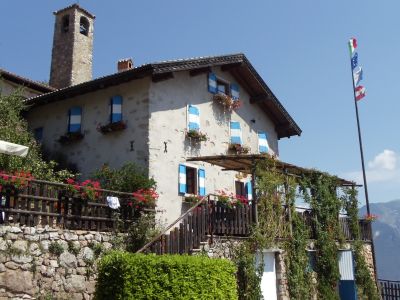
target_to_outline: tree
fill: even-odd
[[[58,181],[73,176],[69,171],[65,170],[56,171],[57,162],[53,161],[46,161],[42,156],[40,144],[36,142],[32,134],[29,132],[27,122],[23,119],[22,114],[26,109],[20,88],[9,95],[3,95],[0,89],[0,140],[22,145],[29,147],[29,151],[27,157],[19,157],[0,153],[0,170],[10,173],[16,171],[21,171],[30,172],[34,177],[45,180],[54,181]]]

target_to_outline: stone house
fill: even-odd
[[[249,153],[266,153],[279,156],[278,139],[301,134],[301,130],[248,60],[244,54],[238,54],[186,59],[153,63],[135,67],[130,59],[118,61],[118,73],[91,80],[91,55],[94,17],[77,5],[55,12],[56,17],[50,82],[60,89],[26,100],[31,107],[27,115],[29,126],[47,150],[65,155],[71,163],[75,164],[84,178],[104,164],[119,167],[127,162],[134,162],[142,166],[157,183],[157,190],[160,195],[157,205],[159,210],[163,211],[162,220],[169,223],[178,218],[184,209],[182,198],[189,195],[203,195],[222,189],[251,198],[252,188],[248,179],[233,171],[227,172],[218,167],[203,164],[186,162],[187,157],[224,154],[229,153],[229,144],[237,144],[249,149]],[[234,104],[242,103],[239,109],[231,110],[213,100],[215,95],[222,95]],[[207,136],[207,141],[197,142],[187,134],[190,130],[200,132]],[[84,19],[86,31],[81,28]]]

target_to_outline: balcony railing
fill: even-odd
[[[18,190],[11,186],[2,187],[0,194],[0,224],[10,225],[41,226],[45,226],[84,230],[107,231],[118,229],[125,230],[134,219],[138,217],[140,211],[129,205],[133,194],[101,189],[96,190],[100,195],[94,201],[72,196],[68,191],[68,185],[60,183],[56,183],[38,180],[31,180],[27,186]],[[115,196],[119,198],[121,206],[118,211],[111,209],[108,205],[106,200],[107,196]],[[144,210],[149,212],[155,210],[145,208]]]
[[[217,201],[217,196],[209,194],[196,204],[174,222],[167,227],[165,231],[139,250],[139,252],[151,252],[159,254],[178,254],[191,253],[200,247],[201,243],[212,241],[215,236],[248,237],[250,233],[253,222],[251,204],[233,207],[230,207]],[[302,212],[298,212],[309,229],[310,235],[310,239],[315,239],[316,235],[314,223],[311,212],[307,210]],[[371,241],[371,228],[370,223],[359,219],[361,239],[365,241]],[[346,217],[339,217],[340,226],[346,240],[350,241],[354,239],[349,230],[349,219]],[[285,212],[281,219],[281,228],[288,225],[288,214]],[[283,238],[279,236],[275,238]]]

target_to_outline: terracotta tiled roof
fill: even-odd
[[[157,62],[143,65],[117,73],[102,77],[76,85],[60,89],[47,94],[28,99],[27,103],[34,106],[65,99],[91,92],[99,89],[150,76],[154,78],[161,78],[171,72],[205,70],[215,66],[219,66],[233,75],[240,85],[241,85],[247,90],[251,97],[251,102],[260,106],[263,111],[268,115],[275,124],[276,130],[278,134],[278,138],[300,135],[302,131],[248,60],[243,53],[229,55],[200,57],[192,58]]]
[[[56,89],[48,85],[31,80],[21,76],[15,74],[0,68],[0,77],[19,85],[24,86],[42,93],[48,93],[56,90]]]

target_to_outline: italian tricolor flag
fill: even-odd
[[[355,38],[351,38],[349,41],[349,45],[350,55],[352,56],[354,52],[357,47],[357,40]]]

